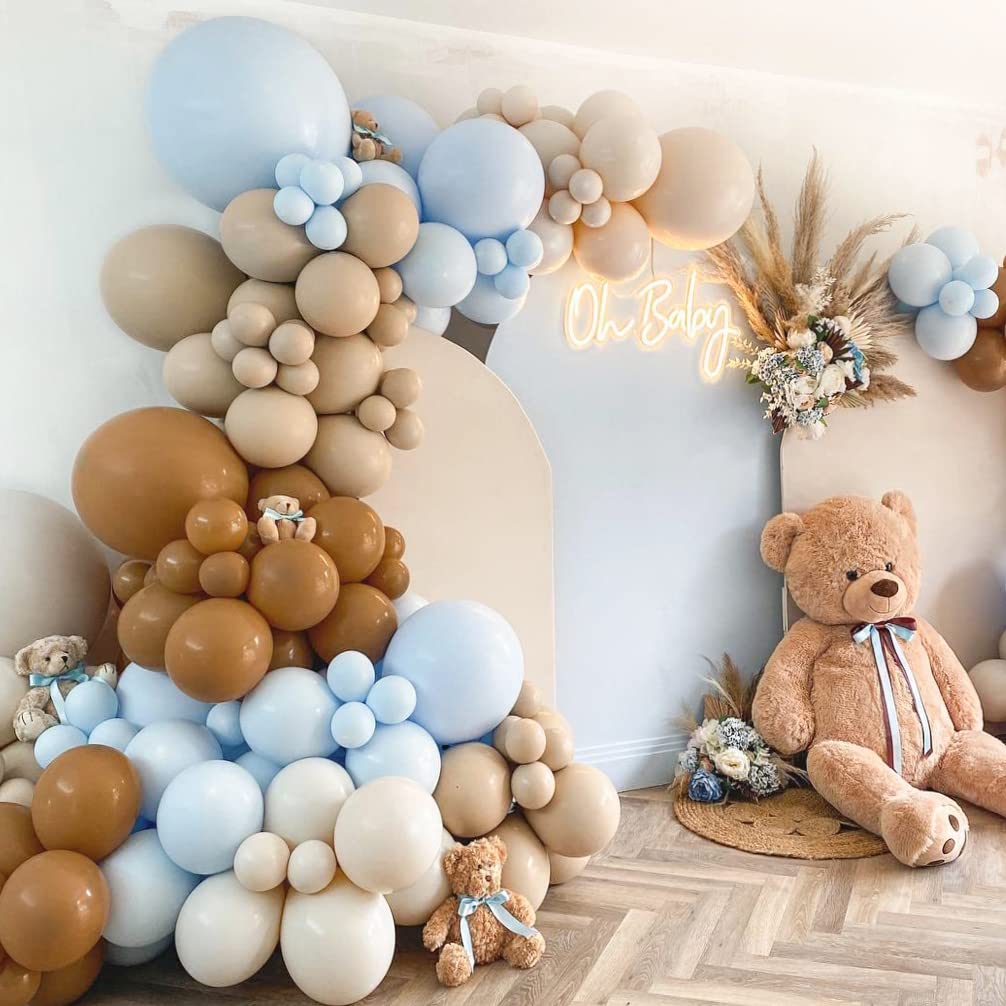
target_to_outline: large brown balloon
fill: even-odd
[[[304,320],[316,330],[326,335],[337,337],[347,336],[364,331],[376,315],[380,302],[379,284],[372,270],[361,260],[345,252],[334,251],[319,256],[308,263],[297,277],[296,288],[297,305]]]
[[[439,806],[445,828],[456,837],[474,837],[486,834],[499,826],[511,807],[510,770],[505,759],[492,747],[479,741],[451,746],[442,756],[441,774],[433,796]]]
[[[96,864],[77,852],[60,850],[43,852],[18,867],[0,890],[0,943],[12,959],[28,970],[46,972],[67,967],[87,954],[98,942],[108,918],[110,903],[109,889],[104,877]]]
[[[112,577],[112,590],[120,604],[124,604],[145,585],[144,580],[151,567],[150,563],[142,560],[131,559],[125,561],[118,566]]]
[[[205,558],[199,568],[199,583],[203,591],[210,597],[239,597],[246,590],[250,575],[249,561],[238,552],[219,552]]]
[[[269,667],[270,671],[278,668],[295,667],[312,668],[314,664],[314,653],[307,635],[302,632],[293,633],[280,630],[273,630],[273,652]]]
[[[117,629],[119,643],[125,655],[132,661],[148,669],[164,668],[165,659],[165,644],[171,628],[182,614],[198,603],[200,599],[198,595],[176,593],[155,582],[136,593],[126,604],[119,615]]]
[[[100,281],[102,299],[113,320],[128,335],[140,343],[165,352],[187,336],[208,331],[226,314],[228,299],[244,278],[240,271],[229,261],[219,242],[202,232],[178,225],[154,225],[140,229],[119,240],[109,251],[102,266]]]
[[[129,835],[139,814],[141,798],[141,786],[138,774],[129,759],[119,750],[97,744],[88,744],[67,750],[51,762],[43,772],[36,785],[31,811],[35,831],[44,848],[74,851],[96,861],[101,860],[121,845]]]
[[[357,334],[339,338],[318,336],[312,358],[319,371],[319,385],[306,397],[319,414],[337,414],[352,410],[366,398],[375,393],[380,383],[384,367],[383,357],[377,345],[366,334]]]
[[[342,584],[364,581],[376,568],[386,549],[385,529],[380,517],[371,506],[353,497],[334,496],[313,507],[308,515],[316,520],[317,526],[314,542],[326,551],[336,563]]]
[[[1006,338],[1002,328],[982,327],[978,329],[976,340],[967,353],[952,362],[962,382],[974,390],[984,392],[998,391],[1006,386]]]
[[[247,594],[249,601],[274,628],[295,632],[307,629],[321,621],[333,610],[339,594],[340,582],[336,564],[324,550],[312,542],[291,539],[268,545],[253,558]]]
[[[419,218],[414,203],[402,190],[389,185],[374,184],[362,187],[339,206],[346,221],[348,234],[340,249],[357,257],[372,268],[388,267],[405,257],[415,244],[419,231]]]
[[[366,582],[372,585],[393,600],[402,596],[408,589],[410,582],[410,573],[407,566],[400,559],[390,558],[382,558],[373,572],[367,577]]]
[[[262,469],[253,475],[249,484],[248,497],[245,509],[249,520],[254,523],[261,515],[258,505],[258,501],[273,495],[286,495],[298,499],[302,510],[306,513],[317,504],[328,499],[330,494],[319,477],[302,465],[294,464],[280,468]]]
[[[350,650],[362,652],[375,662],[382,659],[392,636],[397,628],[397,617],[394,607],[388,598],[374,587],[360,583],[348,583],[341,586],[338,600],[330,615],[317,625],[307,631],[313,648],[324,661],[329,661],[338,654]]]
[[[43,847],[35,833],[29,808],[13,803],[0,803],[0,877],[8,877],[24,862],[43,851]]]
[[[547,851],[520,813],[511,813],[490,833],[504,840],[507,851],[507,858],[502,870],[502,886],[508,890],[516,892],[526,897],[536,911],[541,905],[547,892],[550,881],[550,863]]]
[[[33,999],[38,990],[41,979],[39,972],[24,968],[12,959],[8,958],[0,963],[0,1006],[27,1006]]]
[[[248,531],[248,521],[243,508],[243,501],[237,502],[231,499],[221,498],[210,500],[201,500],[192,507],[186,517],[185,526],[187,538],[199,553],[209,555],[219,552],[236,551],[244,541]]]
[[[200,499],[224,497],[245,503],[248,485],[247,469],[222,432],[206,419],[181,409],[154,407],[129,411],[106,422],[87,438],[77,454],[72,473],[72,492],[76,508],[85,525],[105,544],[121,553],[152,561],[166,543],[184,537],[185,518],[192,505]]]
[[[217,703],[241,698],[253,688],[267,672],[272,654],[272,638],[268,622],[246,601],[226,598],[211,598],[196,605],[178,619],[169,633],[165,647],[165,664],[169,677],[183,692],[199,701]]]
[[[100,940],[91,950],[80,959],[61,969],[42,973],[39,987],[31,1001],[31,1006],[68,1006],[82,997],[93,985],[101,971],[105,955],[105,942]]]
[[[562,856],[575,858],[593,855],[601,851],[614,837],[620,818],[619,796],[609,778],[594,766],[578,763],[573,763],[555,774],[556,788],[554,798],[541,810],[524,810],[528,822],[546,847]]]
[[[385,435],[367,430],[353,415],[327,415],[319,417],[316,438],[303,462],[319,476],[333,495],[364,497],[376,492],[387,482],[391,469],[391,453]]]
[[[158,582],[166,588],[176,593],[187,594],[198,593],[200,589],[199,576],[199,569],[204,557],[187,539],[179,539],[164,546],[158,555],[155,567]]]

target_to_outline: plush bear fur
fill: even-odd
[[[351,136],[351,150],[353,158],[359,162],[377,159],[389,161],[399,165],[402,160],[402,151],[398,148],[384,143],[383,140],[368,134],[380,134],[380,124],[368,111],[355,109],[352,113],[353,132]]]
[[[39,639],[18,651],[15,657],[15,671],[24,678],[37,673],[52,679],[80,665],[88,677],[103,681],[111,687],[116,687],[118,678],[114,663],[106,663],[96,666],[85,666],[84,662],[88,649],[87,641],[79,636],[54,635]],[[51,682],[44,685],[30,688],[20,701],[14,716],[14,732],[20,742],[33,742],[44,731],[59,722],[51,698]],[[64,698],[77,684],[72,681],[61,681],[58,686]]]
[[[438,979],[444,986],[453,987],[465,984],[473,973],[462,944],[458,912],[459,896],[480,897],[491,896],[502,889],[502,868],[507,856],[505,844],[498,836],[475,840],[467,845],[457,844],[444,855],[444,868],[453,894],[436,909],[423,929],[423,944],[431,952],[440,951],[436,969]],[[526,969],[534,967],[541,960],[545,944],[540,933],[529,938],[512,933],[501,924],[486,906],[480,905],[468,919],[476,965],[503,959],[516,968]],[[505,909],[519,921],[530,927],[535,924],[535,911],[523,895],[509,891]]]
[[[298,499],[283,495],[272,495],[258,501],[258,510],[264,515],[257,520],[256,529],[263,545],[293,538],[309,542],[313,540],[317,527],[316,519],[312,517],[304,517],[299,521],[279,519],[265,515],[265,510],[270,509],[281,514],[294,515],[301,509]]]

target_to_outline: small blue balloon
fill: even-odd
[[[974,234],[961,227],[949,225],[937,229],[925,239],[925,243],[941,250],[948,257],[952,268],[956,269],[978,254],[980,250],[978,241]]]
[[[357,788],[381,776],[398,776],[412,779],[428,793],[433,793],[439,779],[441,767],[441,752],[436,740],[422,727],[411,721],[390,725],[378,725],[371,740],[362,747],[345,751],[345,766]]]
[[[392,144],[402,152],[402,166],[413,178],[417,175],[422,158],[428,146],[440,130],[431,115],[410,99],[392,95],[369,97],[354,103],[353,107],[370,112],[378,122],[380,132],[389,138]]]
[[[218,741],[222,748],[231,748],[243,745],[244,739],[240,727],[240,701],[234,700],[214,705],[209,712],[206,722],[206,726]]]
[[[132,662],[124,670],[119,679],[117,690],[120,716],[141,728],[157,721],[183,719],[198,723],[204,723],[212,704],[200,702],[183,693],[165,673],[148,670]]]
[[[916,338],[921,348],[930,356],[938,360],[949,361],[963,356],[973,345],[977,336],[977,323],[974,317],[968,314],[956,316],[947,315],[937,303],[921,310],[916,318],[915,329]]]
[[[527,294],[530,284],[529,277],[525,269],[515,265],[508,265],[504,270],[493,278],[494,285],[497,291],[508,300],[522,300]]]
[[[416,317],[414,325],[419,328],[429,332],[434,335],[443,335],[449,325],[451,316],[451,308],[433,308],[416,305]]]
[[[361,176],[361,186],[373,184],[384,184],[393,186],[408,195],[416,207],[417,212],[422,220],[422,205],[419,190],[413,177],[398,165],[381,159],[358,163]]]
[[[487,325],[499,324],[516,316],[524,305],[524,298],[510,299],[499,292],[494,283],[494,278],[478,276],[475,284],[467,296],[455,306],[458,312],[476,323]]]
[[[100,723],[117,717],[119,703],[114,690],[106,682],[92,679],[77,685],[66,695],[65,706],[67,722],[76,727],[86,734],[90,734]]]
[[[476,258],[472,247],[464,235],[452,227],[441,223],[421,223],[417,240],[411,251],[395,267],[402,279],[404,292],[416,305],[444,308],[457,304],[469,294],[474,286],[478,275]]]
[[[975,300],[975,292],[967,283],[960,280],[952,280],[941,289],[939,297],[939,305],[946,314],[956,316],[967,314],[971,309]]]
[[[334,713],[331,724],[331,732],[337,744],[346,749],[358,748],[369,741],[373,735],[376,723],[373,711],[362,702],[352,701],[344,704]]]
[[[986,319],[991,317],[998,311],[999,305],[999,297],[995,292],[989,289],[982,289],[974,291],[974,301],[970,312],[975,318],[982,319]]]
[[[366,701],[378,722],[388,725],[400,723],[408,719],[416,708],[416,691],[411,682],[397,675],[387,675],[378,680],[370,691]]]
[[[281,158],[276,165],[275,174],[276,183],[280,188],[289,187],[299,187],[301,170],[311,161],[310,157],[302,153],[290,153]]]
[[[506,241],[506,250],[510,264],[526,270],[534,269],[541,261],[544,253],[543,242],[537,234],[527,229],[516,230]]]
[[[363,185],[363,173],[359,163],[350,157],[342,156],[334,158],[334,162],[338,167],[343,177],[343,187],[342,198],[344,199],[355,193]]]
[[[273,198],[273,208],[276,215],[281,221],[291,226],[299,226],[304,225],[315,211],[315,205],[312,199],[298,186],[287,186],[279,190]]]
[[[894,295],[906,304],[920,308],[936,303],[941,289],[952,277],[952,267],[949,259],[944,252],[932,245],[920,243],[905,246],[895,253],[891,260],[888,275],[889,284]]]
[[[252,751],[250,751],[236,758],[236,763],[250,773],[259,785],[264,794],[272,780],[280,770],[280,766],[271,762]]]
[[[485,238],[478,241],[474,246],[474,250],[479,274],[487,276],[494,276],[503,271],[508,262],[507,249],[501,242],[494,238]]]
[[[375,681],[376,675],[374,665],[366,655],[357,651],[346,651],[333,658],[328,667],[327,678],[329,687],[337,698],[344,702],[364,702]]]
[[[319,206],[332,205],[343,195],[344,183],[343,175],[339,167],[331,161],[313,160],[305,165],[300,174],[300,186],[309,197]]]
[[[997,279],[999,268],[995,260],[988,256],[976,255],[954,271],[953,275],[955,280],[963,281],[976,290],[989,288]]]
[[[314,246],[327,251],[335,250],[343,244],[347,237],[348,229],[345,219],[339,210],[332,206],[318,206],[305,226],[305,233],[308,239]]]
[[[42,769],[47,768],[50,763],[67,750],[87,744],[87,738],[81,730],[69,724],[58,724],[47,729],[36,739],[34,747],[35,760]]]
[[[100,723],[91,731],[88,742],[114,748],[120,751],[124,752],[133,738],[139,731],[138,727],[121,718],[113,718]]]

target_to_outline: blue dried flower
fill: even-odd
[[[690,777],[688,791],[688,797],[694,801],[705,803],[715,803],[723,799],[723,789],[721,781],[715,774],[703,769],[698,769]]]
[[[818,377],[823,370],[825,365],[823,355],[820,349],[815,346],[801,348],[795,352],[794,357],[797,364],[803,373],[813,377]]]

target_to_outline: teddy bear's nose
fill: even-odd
[[[895,596],[899,590],[899,586],[895,581],[888,579],[882,579],[872,584],[871,591],[878,596],[888,598]]]

